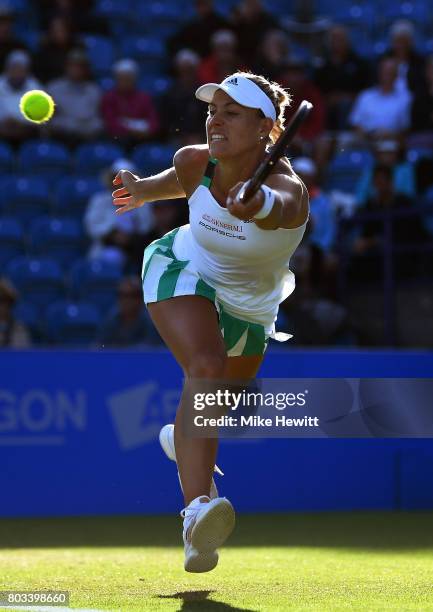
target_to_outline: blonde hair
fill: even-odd
[[[283,131],[285,118],[284,116],[286,107],[289,107],[292,101],[292,97],[281,85],[276,82],[268,80],[264,76],[255,74],[249,71],[244,72],[235,73],[246,78],[247,78],[255,83],[271,100],[275,108],[277,117],[274,126],[269,135],[271,142],[275,143],[278,138]]]

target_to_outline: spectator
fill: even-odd
[[[411,110],[411,128],[417,133],[410,136],[410,142],[412,146],[423,146],[427,148],[433,148],[433,56],[429,56],[425,65],[425,82],[415,92]]]
[[[97,344],[103,347],[107,346],[120,347],[136,346],[145,344],[156,345],[163,344],[151,320],[143,301],[142,287],[139,278],[132,276],[123,279],[120,284],[118,290],[118,303],[109,315],[99,330]]]
[[[313,105],[313,110],[307,120],[302,124],[297,133],[297,137],[292,143],[294,149],[310,152],[315,141],[323,132],[325,125],[325,111],[324,102],[320,91],[307,76],[305,63],[302,59],[294,56],[289,56],[286,60],[283,71],[280,76],[279,81],[283,86],[288,88],[292,98],[292,103],[286,111],[286,118],[288,121],[297,109],[302,100],[309,100]]]
[[[17,300],[17,293],[15,289],[6,278],[0,278],[0,348],[28,348],[31,344],[31,340],[30,335],[25,326],[14,318],[13,311],[14,306]]]
[[[289,43],[287,35],[281,30],[275,29],[267,32],[264,37],[258,52],[253,61],[253,68],[254,72],[266,76],[268,79],[277,80],[282,72],[289,50]]]
[[[50,130],[55,136],[69,144],[74,145],[80,142],[93,139],[101,134],[103,126],[99,111],[101,92],[99,87],[91,78],[88,58],[83,50],[75,49],[68,55],[64,77],[51,82],[48,87],[49,92],[53,97],[56,103],[56,111],[49,125]]]
[[[62,17],[54,17],[49,24],[48,30],[41,43],[35,57],[35,72],[38,78],[43,82],[47,82],[61,77],[65,71],[66,61],[69,54],[76,45],[75,37],[71,28],[70,23]]]
[[[390,31],[391,43],[391,48],[384,56],[396,60],[398,75],[396,81],[396,88],[407,92],[415,90],[422,86],[424,74],[424,58],[415,50],[414,37],[415,32],[414,26],[410,21],[404,20],[399,20],[393,24]]]
[[[178,199],[174,200],[157,201],[152,203],[153,226],[150,232],[143,236],[143,244],[146,246],[152,242],[175,228],[180,226],[188,222],[188,205],[186,199]]]
[[[242,0],[234,8],[230,20],[232,28],[236,35],[239,42],[239,52],[244,62],[250,62],[252,58],[261,44],[265,35],[268,31],[278,27],[278,22],[276,18],[264,9],[263,5],[261,0]]]
[[[308,191],[310,199],[310,216],[307,235],[304,246],[307,263],[304,262],[305,275],[304,280],[313,288],[318,289],[321,296],[334,297],[336,285],[336,258],[333,251],[336,235],[336,220],[330,200],[320,188],[317,179],[317,167],[312,159],[305,157],[294,158],[292,164],[294,169],[304,183]]]
[[[6,58],[9,56],[12,51],[19,50],[28,51],[27,47],[20,39],[16,38],[13,32],[13,26],[14,16],[10,7],[6,4],[1,3],[0,6],[0,72],[4,71]]]
[[[115,82],[115,87],[104,95],[102,100],[101,111],[104,119],[106,131],[112,136],[117,138],[126,146],[130,146],[154,136],[159,128],[159,120],[154,106],[150,96],[137,88],[138,66],[134,60],[128,59],[123,59],[116,62],[113,67]]]
[[[213,4],[213,0],[195,0],[195,6],[197,14],[195,18],[184,25],[168,40],[168,47],[169,55],[174,56],[180,49],[189,48],[197,53],[202,57],[208,56],[211,51],[210,44],[211,37],[216,31],[227,28],[227,21],[220,15],[214,11]]]
[[[18,144],[28,138],[35,137],[38,133],[38,127],[34,124],[26,120],[21,113],[19,107],[20,100],[23,94],[30,90],[40,88],[39,82],[30,74],[30,58],[26,51],[17,50],[12,52],[6,60],[5,71],[0,78],[0,137],[4,138],[12,144]]]
[[[204,111],[202,103],[196,99],[194,93],[199,85],[198,74],[199,56],[194,52],[188,49],[183,49],[177,53],[174,59],[174,81],[168,90],[160,99],[161,125],[163,129],[163,135],[183,146],[205,142],[206,138],[204,127]]]
[[[375,161],[377,165],[384,165],[392,169],[392,179],[394,191],[412,198],[416,196],[416,184],[415,171],[412,163],[406,160],[404,149],[397,140],[385,140],[379,139],[374,145]],[[373,166],[367,165],[364,169],[360,178],[356,186],[356,198],[358,205],[364,205],[367,200],[375,196],[373,181]]]
[[[327,118],[326,125],[329,130],[340,130],[347,129],[347,119],[355,97],[361,90],[367,86],[368,74],[367,65],[352,49],[347,29],[340,25],[336,25],[329,29],[327,40],[327,48],[325,56],[320,62],[315,71],[314,80],[326,98]]]
[[[214,82],[219,83],[229,74],[231,74],[240,68],[240,59],[237,53],[237,40],[235,35],[229,30],[220,30],[213,34],[211,40],[212,52],[209,56],[202,60],[198,70],[199,81],[202,83]]]
[[[396,87],[397,71],[397,62],[391,58],[385,58],[380,61],[378,69],[378,85],[363,91],[357,97],[349,119],[350,124],[357,130],[359,137],[397,137],[408,129],[410,121],[410,97],[407,92]]]
[[[112,262],[117,262],[133,271],[138,272],[141,268],[143,251],[145,246],[143,235],[151,231],[153,220],[151,207],[147,204],[125,215],[116,215],[112,200],[112,181],[121,168],[135,173],[135,168],[130,161],[121,159],[114,162],[112,166],[103,174],[103,182],[106,188],[102,191],[94,194],[89,201],[84,218],[84,225],[87,233],[93,241],[88,254],[90,259],[101,259]]]
[[[393,246],[412,244],[418,245],[428,240],[428,235],[422,224],[419,214],[408,216],[393,215],[394,210],[411,208],[412,202],[407,196],[394,191],[392,169],[385,165],[377,165],[374,170],[373,176],[374,194],[359,211],[360,213],[367,212],[387,211],[387,218],[391,220]],[[358,279],[376,279],[382,275],[384,252],[382,248],[386,247],[383,220],[374,218],[364,221],[360,234],[355,240],[353,246],[354,259],[352,272],[354,277]],[[416,264],[416,255],[412,253],[410,258],[406,253],[399,253],[395,258],[398,276],[409,274],[414,271]]]

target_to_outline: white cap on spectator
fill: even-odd
[[[174,58],[175,65],[177,65],[185,62],[191,64],[197,65],[200,63],[200,59],[198,55],[193,51],[189,49],[182,49],[178,51]]]
[[[299,173],[309,175],[314,175],[317,169],[316,165],[313,160],[307,157],[299,157],[291,160],[291,164],[296,173]]]
[[[408,20],[403,19],[397,21],[393,23],[390,29],[390,33],[391,39],[401,34],[404,34],[412,38],[414,37],[415,29],[413,23]]]
[[[237,41],[236,35],[230,30],[223,29],[215,32],[211,37],[211,45],[216,46],[222,44],[236,45]]]
[[[127,58],[116,61],[113,66],[113,71],[115,74],[122,73],[137,74],[139,70],[137,62],[132,59]]]
[[[111,167],[111,171],[116,174],[121,170],[127,170],[131,172],[136,172],[136,168],[133,162],[125,158],[121,158],[114,161]]]
[[[30,64],[30,57],[28,53],[24,51],[20,50],[14,50],[7,56],[6,63],[7,68],[12,65],[20,65],[28,67]]]

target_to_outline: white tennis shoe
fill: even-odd
[[[200,496],[195,499],[185,508],[180,513],[184,519],[183,530],[183,537],[185,549],[185,558],[184,567],[186,571],[197,573],[210,571],[216,567],[219,557],[216,549],[224,543],[234,528],[235,520],[234,510],[230,502],[225,498],[219,498],[211,499],[206,496]]]
[[[160,430],[159,437],[160,444],[166,455],[169,459],[176,462],[176,456],[174,438],[174,424],[167,424]],[[214,479],[212,479],[209,498],[214,499],[218,497],[218,491]],[[223,472],[215,464],[214,471],[222,476],[223,476]]]

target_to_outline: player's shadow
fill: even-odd
[[[215,591],[210,590],[200,590],[196,591],[179,592],[169,595],[158,595],[158,598],[165,599],[177,599],[182,600],[182,604],[178,612],[189,612],[193,611],[208,612],[255,612],[254,610],[232,606],[228,604],[207,599],[209,595]]]

